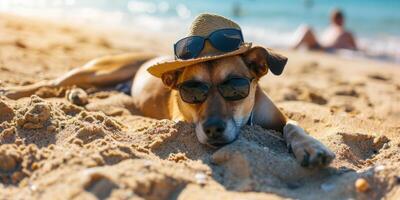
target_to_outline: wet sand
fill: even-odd
[[[328,169],[303,169],[288,152],[278,133],[256,126],[243,128],[237,141],[219,149],[212,149],[198,143],[191,124],[166,120],[157,120],[135,115],[130,96],[108,89],[90,88],[86,90],[88,103],[81,106],[75,105],[67,100],[66,95],[71,88],[42,89],[33,96],[16,100],[0,97],[0,199],[232,199],[283,199],[287,198],[306,199],[396,199],[400,197],[400,66],[375,61],[348,59],[319,53],[280,51],[290,59],[283,76],[268,75],[260,81],[261,86],[283,111],[291,118],[298,121],[312,136],[320,140],[336,153],[336,158]],[[54,78],[98,56],[128,52],[155,51],[170,53],[171,39],[146,34],[94,29],[0,14],[0,90],[10,87],[29,84]]]

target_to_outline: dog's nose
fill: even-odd
[[[203,123],[203,129],[206,135],[209,139],[218,139],[222,137],[226,127],[226,123],[222,120],[217,118],[210,118]]]

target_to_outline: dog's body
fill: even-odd
[[[146,69],[155,62],[160,62],[168,57],[157,57],[157,55],[145,53],[136,53],[105,57],[93,60],[82,67],[78,68],[55,80],[41,82],[33,85],[10,89],[5,92],[6,96],[15,99],[30,95],[42,87],[55,87],[76,85],[80,87],[112,85],[133,78],[131,94],[137,108],[145,116],[160,119],[167,119],[190,122],[196,124],[196,134],[200,142],[208,145],[217,146],[229,143],[235,140],[241,127],[249,122],[259,125],[264,128],[277,130],[283,133],[283,137],[299,162],[304,166],[322,166],[327,164],[334,158],[334,154],[322,144],[310,136],[294,122],[287,119],[262,90],[257,83],[258,79],[272,69],[275,60],[268,57],[268,51],[260,47],[255,47],[244,55],[238,55],[201,63],[167,73],[160,79],[151,75]],[[175,87],[179,83],[189,80],[195,80],[209,83],[215,85],[232,76],[255,78],[251,83],[250,93],[245,99],[234,101],[227,101],[213,88],[206,101],[201,104],[189,104],[182,101]]]

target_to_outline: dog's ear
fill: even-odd
[[[269,68],[274,75],[280,75],[282,72],[286,64],[288,59],[285,57],[279,54],[269,51],[262,47],[253,47],[247,52],[243,55],[243,59],[245,63],[256,76],[259,77],[263,76],[263,75],[267,74]]]
[[[165,86],[166,86],[171,89],[175,89],[180,73],[181,75],[181,70],[173,70],[175,71],[166,72],[162,74],[161,78]]]

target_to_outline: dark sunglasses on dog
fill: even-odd
[[[234,101],[246,98],[249,94],[251,81],[254,79],[250,79],[241,77],[234,77],[228,79],[221,83],[215,86],[223,98],[229,101]],[[194,80],[190,80],[184,82],[177,85],[181,97],[184,102],[191,104],[198,104],[203,103],[207,99],[209,92],[212,87],[212,85],[208,83],[203,82]]]
[[[210,40],[209,41],[213,47],[221,51],[226,52],[237,50],[244,41],[241,31],[237,29],[227,28],[225,29],[220,29],[213,32],[206,37],[198,36],[192,36],[184,38],[180,40],[174,44],[174,51],[176,58],[184,60],[195,58],[200,54],[204,47],[206,40]]]

